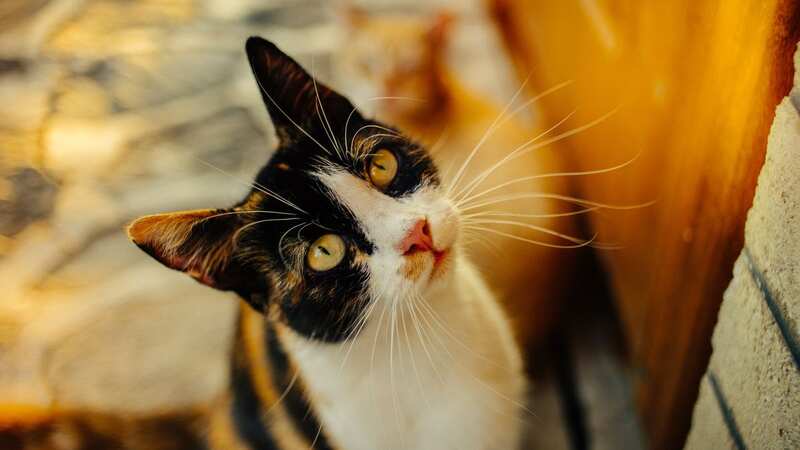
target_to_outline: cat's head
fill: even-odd
[[[245,48],[260,91],[279,138],[278,148],[256,177],[251,190],[241,202],[229,208],[170,213],[143,217],[130,224],[129,236],[142,249],[168,267],[185,272],[210,287],[237,292],[255,308],[274,315],[303,335],[330,341],[345,339],[367,307],[374,302],[400,301],[444,285],[452,270],[459,227],[459,216],[440,187],[439,176],[426,150],[390,127],[363,117],[346,98],[314,79],[300,65],[267,40],[250,37]]]
[[[339,64],[343,69],[345,78],[355,84],[371,87],[371,95],[384,98],[375,106],[388,117],[397,117],[407,120],[418,120],[431,116],[431,110],[442,106],[448,101],[445,76],[446,56],[449,38],[454,20],[454,15],[446,11],[441,11],[431,17],[398,13],[370,14],[356,6],[348,6],[343,13],[347,34],[347,42],[338,58]]]

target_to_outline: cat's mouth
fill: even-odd
[[[437,269],[443,262],[447,257],[449,253],[449,249],[438,250],[434,248],[424,248],[416,246],[413,246],[402,255],[408,257],[414,257],[414,255],[421,253],[428,253],[432,256],[434,261],[433,263],[434,269]]]
[[[413,246],[406,251],[403,255],[404,262],[403,271],[403,275],[411,281],[418,281],[424,278],[431,280],[435,279],[445,272],[450,253],[450,249],[442,249],[426,248],[418,246]]]
[[[450,253],[450,248],[435,245],[430,226],[426,219],[420,219],[412,226],[403,240],[399,243],[398,248],[405,261],[403,271],[406,278],[412,281],[419,281],[425,274],[430,282],[446,272],[446,268]]]

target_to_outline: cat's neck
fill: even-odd
[[[511,448],[516,432],[501,425],[498,437],[492,432],[476,437],[464,433],[465,429],[494,430],[498,423],[515,423],[507,418],[517,415],[524,386],[519,353],[506,320],[488,289],[474,268],[465,261],[458,261],[452,282],[433,295],[377,305],[363,330],[351,340],[336,344],[310,340],[278,324],[278,335],[290,358],[297,367],[313,411],[317,413],[329,439],[342,448],[363,449],[386,448],[489,448],[489,443],[475,443],[483,439],[504,441],[498,448]],[[475,405],[485,409],[475,414]],[[440,419],[445,416],[449,418],[444,425]]]

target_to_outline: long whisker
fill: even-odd
[[[401,431],[399,407],[399,400],[397,396],[396,388],[394,380],[394,369],[393,360],[394,340],[396,321],[396,307],[398,299],[395,298],[392,303],[391,313],[390,332],[389,368],[390,387],[395,415],[395,418],[398,432]]]
[[[295,372],[290,381],[288,385],[284,390],[280,396],[262,413],[262,417],[268,417],[269,413],[283,401],[290,391],[299,377],[300,370],[295,368]]]
[[[355,344],[356,338],[367,325],[370,317],[377,304],[384,300],[383,298],[388,289],[388,284],[385,284],[384,287],[378,295],[372,300],[371,304],[361,316],[360,325],[354,328],[355,334],[351,333],[347,338],[352,340],[349,348],[344,357],[340,367],[340,371],[343,369]]]
[[[418,102],[423,103],[427,102],[427,100],[418,98],[403,96],[377,96],[366,99],[366,101],[389,100],[405,100]]]
[[[443,145],[449,137],[451,129],[449,123],[442,131],[437,138],[436,142],[430,147],[428,151],[430,155],[435,155],[439,152]]]
[[[621,169],[633,163],[642,153],[637,153],[634,157],[625,162],[618,165],[606,168],[587,171],[557,172],[541,174],[523,177],[508,181],[461,200],[464,204],[474,199],[507,186],[517,183],[539,179],[558,177],[584,176],[607,173]]]
[[[373,124],[368,124],[361,127],[355,132],[351,138],[350,146],[351,150],[351,154],[355,157],[355,140],[359,133],[364,130],[372,128],[388,132],[387,134],[373,135],[369,136],[367,139],[378,136],[383,136],[390,137],[394,138],[399,136],[396,131],[390,129],[379,125]]]
[[[381,333],[381,328],[383,320],[385,314],[387,309],[386,302],[381,302],[382,306],[383,306],[378,321],[374,340],[371,352],[370,361],[370,374],[374,373],[374,363],[377,346],[378,339]]]
[[[572,245],[554,244],[546,242],[529,239],[497,230],[489,228],[472,225],[468,225],[467,228],[488,232],[520,241],[545,247],[565,249],[572,249],[584,247],[591,244],[595,238],[596,234],[590,239],[578,244]]]
[[[618,109],[616,109],[584,125],[575,128],[538,143],[529,142],[518,148],[507,157],[502,160],[502,164],[506,163],[523,155],[531,152],[579,133],[599,124],[618,111]],[[498,168],[501,165],[496,163],[491,169],[492,172]],[[478,185],[476,184],[467,192],[463,195],[469,195],[471,191]],[[482,181],[491,172],[489,172],[480,180]]]
[[[288,217],[286,218],[277,218],[265,219],[252,222],[244,225],[235,231],[232,237],[232,242],[237,242],[240,235],[247,229],[254,226],[262,223],[271,222],[287,221],[298,220],[303,220],[298,217]]]
[[[352,145],[348,147],[348,130],[350,121],[353,115],[357,111],[357,107],[353,107],[346,120],[344,130],[344,136],[343,140],[345,147],[346,153],[352,157]]]
[[[445,381],[428,347],[428,343],[433,348],[433,341],[426,331],[426,327],[419,318],[424,319],[424,313],[418,306],[418,301],[421,297],[417,294],[413,294],[409,303],[410,309],[411,309],[415,328],[421,344],[431,366],[442,386],[445,386]],[[429,328],[430,332],[435,333],[435,330]]]
[[[317,108],[317,114],[321,120],[323,130],[326,134],[338,156],[342,157],[338,143],[336,142],[334,133],[331,125],[328,119],[320,98],[317,83],[315,77],[311,77],[315,93]],[[311,61],[312,69],[312,75],[314,72],[314,60],[313,56]]]
[[[573,110],[564,117],[549,128],[545,130],[531,139],[520,145],[503,158],[501,159],[481,173],[456,194],[453,197],[457,199],[467,195],[476,187],[486,179],[489,175],[506,162],[513,158],[529,145],[534,143],[556,129],[574,115],[577,110]]]
[[[584,243],[585,240],[568,235],[539,226],[519,221],[505,220],[469,220],[464,222],[466,224],[490,224],[511,225],[530,229],[561,238],[574,243]]]
[[[493,217],[491,216],[510,217],[537,218],[554,218],[580,215],[595,211],[599,209],[599,207],[590,207],[572,211],[557,213],[519,213],[499,211],[483,211],[475,213],[461,215],[461,217],[467,219],[477,217]]]
[[[286,230],[283,234],[279,240],[278,245],[278,252],[280,257],[282,261],[286,264],[286,260],[283,254],[283,247],[282,243],[285,237],[294,229],[304,225],[307,222],[305,222],[293,226]]]
[[[289,216],[298,217],[296,213],[284,212],[280,211],[262,210],[243,210],[239,211],[230,211],[221,213],[217,213],[207,217],[201,220],[201,222],[209,220],[214,218],[231,215],[239,215],[262,214],[266,214],[285,215]]]
[[[469,205],[458,206],[459,212],[464,212],[485,206],[514,200],[539,198],[561,200],[584,206],[596,207],[601,209],[624,210],[631,210],[651,206],[657,202],[652,201],[639,204],[629,205],[618,205],[608,204],[570,196],[552,193],[538,192],[532,192],[530,193],[521,193],[504,195],[488,199]]]
[[[498,124],[498,127],[503,125],[509,120],[534,103],[542,98],[567,86],[573,83],[575,80],[568,80],[558,84],[540,93],[528,100],[523,103],[518,107],[511,112],[505,119]]]
[[[303,230],[309,226],[313,225],[313,223],[311,222],[307,222],[297,230],[296,235],[296,237],[298,241],[301,240],[301,234]]]
[[[419,305],[422,306],[421,311],[426,311],[431,319],[433,324],[438,326],[454,342],[458,344],[468,352],[490,364],[504,370],[510,370],[498,364],[475,351],[464,344],[452,334],[432,307],[423,299]],[[499,397],[507,401],[533,417],[537,417],[536,414],[525,405],[501,393],[475,376],[467,372],[473,380]],[[440,345],[445,351],[445,352],[455,364],[459,364],[459,360],[449,351],[446,344],[441,341],[438,334],[434,332],[433,334],[438,340]],[[426,319],[426,322],[433,333],[433,328]],[[521,418],[514,416],[518,420],[524,422]],[[426,314],[422,314],[423,319]],[[500,413],[495,408],[494,411]]]
[[[405,314],[401,313],[401,323],[407,344],[412,367],[421,394],[426,404],[429,408],[431,407],[424,389],[421,377],[415,361],[411,340],[406,323]],[[408,320],[413,320],[413,314],[410,307],[411,301],[409,301],[408,313],[412,315]]]
[[[348,135],[349,123],[352,117],[357,110],[354,106],[347,118],[345,122],[344,133],[344,137],[343,141],[345,145],[345,152],[352,157],[354,156],[352,152],[352,143],[349,147],[347,144],[348,142]],[[425,102],[426,100],[409,97],[391,96],[380,96],[376,97],[372,97],[365,100],[366,101],[389,100],[397,99],[415,101],[421,102]]]
[[[524,89],[530,77],[527,77],[513,96],[486,131],[482,137],[474,147],[458,171],[447,190],[448,195],[455,186],[456,186],[467,167],[474,157],[477,152],[489,136],[493,134],[496,126],[511,106],[516,99]]]
[[[259,87],[264,94],[277,110],[293,125],[300,131],[320,147],[324,151],[329,154],[331,154],[330,150],[325,147],[292,119],[279,105],[272,97],[262,84],[260,80],[256,76],[256,80]]]
[[[245,182],[232,174],[196,156],[192,155],[193,159],[194,158],[203,164],[246,185],[274,198],[288,206],[307,215],[308,213],[283,197],[262,185],[255,182]]]

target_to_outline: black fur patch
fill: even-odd
[[[276,385],[276,392],[287,392],[283,402],[286,412],[292,420],[296,430],[303,434],[307,441],[314,444],[312,449],[319,450],[333,450],[325,437],[325,433],[314,411],[302,391],[300,380],[295,379],[295,375],[287,356],[274,330],[268,324],[265,328],[265,345],[270,363],[271,377]]]
[[[232,362],[230,387],[231,395],[231,415],[233,423],[239,437],[253,450],[278,450],[279,448],[269,433],[262,419],[262,406],[251,377],[244,350],[244,345],[241,340],[241,329],[237,326],[237,341]]]

